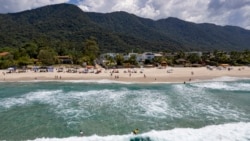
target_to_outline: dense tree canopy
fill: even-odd
[[[41,48],[46,46],[53,47],[58,54],[59,55],[64,55],[73,50],[80,51],[80,43],[91,36],[94,36],[98,42],[100,53],[114,52],[124,53],[133,50],[137,52],[151,51],[155,52],[167,50],[174,51],[188,51],[192,50],[205,51],[211,51],[215,49],[218,49],[226,51],[242,51],[245,49],[250,49],[250,31],[237,27],[227,26],[223,27],[210,24],[197,24],[183,21],[176,18],[170,18],[154,21],[155,20],[146,19],[124,12],[117,12],[104,14],[83,12],[79,7],[69,4],[59,4],[57,5],[47,6],[23,12],[10,14],[0,14],[0,48],[4,47],[19,48],[29,48],[26,53],[33,59],[37,53],[36,48]]]
[[[42,64],[45,65],[51,65],[55,64],[56,59],[55,58],[56,53],[52,50],[50,49],[43,49],[41,50],[40,50],[38,55],[37,57]]]
[[[95,65],[96,61],[100,54],[98,42],[95,38],[91,37],[84,40],[82,44],[78,46],[68,43],[61,43],[66,48],[62,51],[59,46],[47,46],[50,44],[39,42],[40,43],[30,42],[26,43],[17,48],[13,48],[7,47],[0,49],[0,53],[8,53],[5,55],[0,56],[0,68],[7,68],[12,66],[21,67],[29,65],[54,65],[60,62],[57,57],[59,54],[63,56],[68,56],[73,59],[73,64],[77,64],[82,65],[84,62],[88,65]],[[152,60],[146,60],[142,63],[147,64],[161,64],[162,61],[167,62],[168,65],[174,65],[178,59],[185,59],[187,63],[192,64],[201,63],[205,63],[209,65],[218,65],[224,63],[232,65],[250,65],[250,51],[246,50],[241,52],[238,51],[226,52],[215,50],[211,55],[204,53],[201,57],[196,54],[189,54],[189,55],[182,51],[174,53],[170,53],[174,56],[167,56],[156,57]],[[126,61],[121,53],[115,56],[106,56],[106,66],[109,67],[129,65],[137,66],[138,65],[137,59],[135,55],[130,56]],[[73,50],[67,49],[71,44],[74,48]]]

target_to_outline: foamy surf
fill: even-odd
[[[66,140],[75,141],[249,141],[250,139],[250,123],[245,123],[241,122],[239,123],[234,123],[218,125],[212,125],[204,127],[199,129],[185,128],[178,128],[170,130],[158,131],[153,130],[149,132],[136,135],[129,134],[125,135],[118,135],[100,136],[96,135],[81,137],[56,138],[39,138],[32,141],[62,141]]]
[[[235,77],[227,76],[224,76],[220,77],[209,79],[204,80],[196,79],[191,82],[228,82],[235,81],[246,80],[250,80],[250,78],[244,77]]]
[[[50,82],[46,83],[0,83],[0,122],[1,131],[0,134],[0,140],[26,140],[30,139],[51,140],[84,140],[89,141],[104,140],[151,141],[192,140],[223,140],[227,141],[236,140],[242,141],[249,139],[249,126],[250,118],[249,91],[250,81],[246,80],[231,82],[209,82],[186,84],[159,84],[145,85],[137,84],[133,85],[113,84],[79,83]],[[132,135],[128,133],[135,128],[140,128],[140,135]],[[80,129],[84,131],[85,137],[77,137]],[[151,131],[153,129],[159,131]]]
[[[192,83],[191,85],[196,87],[203,88],[212,89],[219,90],[234,91],[250,91],[250,84],[248,84],[240,82],[230,82],[220,81],[222,82],[217,81],[212,83],[210,82],[196,83]]]

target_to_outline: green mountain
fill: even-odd
[[[156,51],[173,50],[171,51],[181,50],[185,51],[196,50],[207,51],[216,49],[225,51],[250,49],[250,31],[238,27],[228,26],[219,26],[211,24],[197,24],[183,21],[176,18],[169,18],[156,21],[139,17],[125,12],[115,12],[106,14],[89,12],[84,12],[76,6],[71,4],[57,4],[43,7],[18,13],[6,14],[0,14],[0,47],[17,47],[27,42],[43,40],[52,47],[59,47],[61,42],[65,42],[72,44],[72,48],[79,49],[83,41],[91,36],[97,39],[101,52],[124,52],[133,50],[142,51]]]

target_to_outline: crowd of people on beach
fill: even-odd
[[[208,79],[223,76],[250,76],[249,71],[247,74],[247,70],[249,70],[249,67],[241,67],[231,66],[226,68],[222,67],[206,66],[208,67],[201,67],[194,68],[190,67],[184,68],[175,67],[177,68],[170,67],[165,69],[151,68],[133,68],[109,69],[99,68],[97,69],[91,68],[91,70],[84,74],[81,73],[82,69],[76,69],[73,71],[67,71],[67,69],[58,68],[54,68],[54,72],[52,69],[48,71],[44,71],[35,70],[37,71],[30,70],[22,71],[22,73],[16,70],[16,71],[12,69],[0,70],[0,81],[27,80],[69,80],[81,80],[88,79],[88,80],[92,79],[94,80],[105,79],[121,81],[144,82],[178,82],[182,83],[193,82],[197,79]],[[92,73],[90,72],[95,71],[99,73]],[[241,73],[237,72],[241,71]]]

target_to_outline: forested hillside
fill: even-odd
[[[238,27],[226,26],[219,26],[211,24],[198,24],[187,22],[174,18],[169,18],[156,21],[139,17],[125,12],[117,12],[104,14],[98,13],[92,13],[84,12],[75,5],[67,4],[56,4],[18,13],[0,15],[0,48],[7,47],[19,47],[27,43],[33,43],[54,48],[62,48],[67,47],[67,49],[81,50],[81,45],[83,41],[91,37],[94,37],[98,43],[101,52],[127,52],[132,50],[140,52],[145,51],[176,51],[180,50],[185,51],[196,50],[203,51],[222,50],[226,51],[250,49],[250,31]]]

